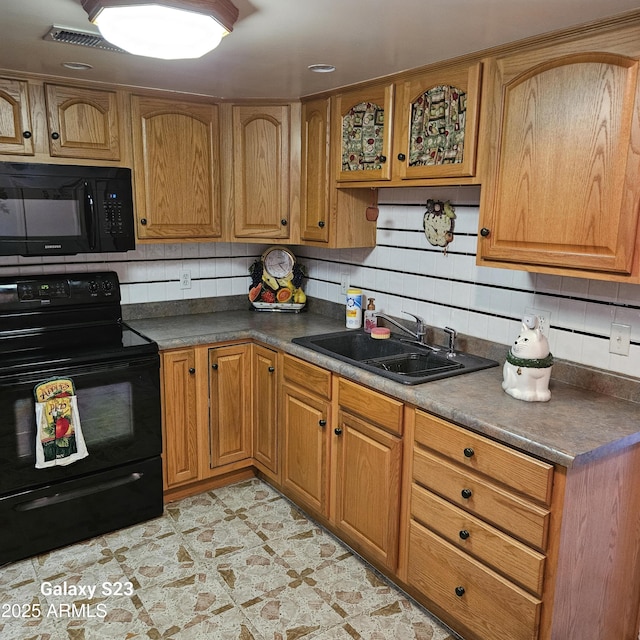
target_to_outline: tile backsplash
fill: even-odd
[[[555,357],[640,379],[640,286],[482,267],[475,264],[477,238],[479,187],[380,189],[377,244],[376,248],[331,250],[308,247],[292,248],[308,270],[307,295],[332,302],[344,303],[339,284],[344,274],[350,286],[360,287],[367,296],[375,298],[377,310],[402,318],[402,310],[423,316],[429,325],[441,328],[449,325],[460,333],[507,345],[516,338],[522,316],[537,309],[545,313],[550,325],[546,331]],[[68,272],[111,269],[117,272],[122,284],[123,304],[171,301],[247,294],[249,282],[248,267],[261,254],[265,246],[245,243],[179,243],[139,245],[135,251],[120,254],[71,256],[59,258],[0,257],[0,274]],[[454,238],[446,252],[429,244],[422,229],[426,199],[450,200],[456,211]],[[609,338],[612,322],[631,326],[631,344],[629,357],[609,353]],[[191,274],[191,288],[180,289],[180,273],[187,269]]]

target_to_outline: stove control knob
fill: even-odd
[[[90,281],[88,284],[88,288],[90,292],[90,293],[94,294],[97,293],[98,289],[98,285],[96,281]]]
[[[105,280],[103,283],[103,289],[107,292],[111,292],[113,288],[113,282],[110,280]]]

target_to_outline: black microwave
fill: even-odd
[[[44,256],[51,255],[70,255],[80,253],[124,252],[135,248],[135,235],[131,170],[127,168],[23,163],[8,163],[0,163],[0,255]]]

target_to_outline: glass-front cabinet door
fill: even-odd
[[[393,84],[382,84],[339,94],[333,98],[333,113],[332,147],[335,151],[334,160],[337,169],[336,174],[338,182],[374,181],[391,179],[391,165],[390,161],[393,97]]]
[[[481,63],[420,73],[396,85],[396,119],[394,123],[394,146],[393,169],[394,177],[403,180],[471,176],[475,175],[481,77]]]

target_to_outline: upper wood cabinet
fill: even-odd
[[[392,165],[394,177],[401,180],[430,179],[469,176],[475,176],[478,127],[480,113],[481,63],[424,72],[397,83],[396,88],[393,139],[394,148]]]
[[[218,118],[218,107],[212,104],[169,100],[161,98],[134,95],[132,99],[132,127],[133,131],[135,191],[138,237],[142,239],[216,239],[222,236],[219,165],[220,161]]]
[[[333,97],[332,111],[335,116],[332,126],[332,137],[333,161],[336,168],[336,178],[338,182],[375,181],[385,181],[391,179],[391,166],[390,162],[393,106],[393,84],[381,84],[341,93]]]
[[[6,78],[0,78],[0,154],[34,155],[33,131],[29,101],[28,82]]]
[[[271,105],[232,105],[232,151],[233,181],[231,206],[233,213],[233,234],[236,239],[283,240],[296,240],[298,198],[291,189],[295,186],[297,192],[297,179],[300,163],[296,169],[291,141],[292,121],[292,105],[286,104]],[[296,108],[296,120],[300,113]]]
[[[120,147],[117,97],[114,91],[101,90],[45,84],[45,91],[49,137],[49,147],[51,156],[70,158],[85,158],[107,160],[120,160]]]
[[[638,79],[640,43],[637,26],[617,33],[615,37],[598,35],[489,61],[485,85],[487,104],[482,125],[486,163],[483,175],[478,263],[552,272],[554,267],[563,268],[566,274],[591,277],[596,272],[611,280],[637,271],[637,254],[634,268],[640,198],[640,86]]]
[[[30,94],[28,81],[0,77],[0,153],[31,156],[38,152],[53,157],[117,161],[121,159],[120,127],[117,95],[115,91],[67,86],[47,83],[33,85],[33,100]],[[48,144],[44,139],[48,136]]]
[[[366,213],[367,207],[377,202],[377,194],[369,190],[355,189],[337,189],[330,165],[330,99],[319,99],[302,103],[302,147],[300,236],[303,244],[316,244],[333,248],[375,246],[376,238],[376,220],[367,220]]]

